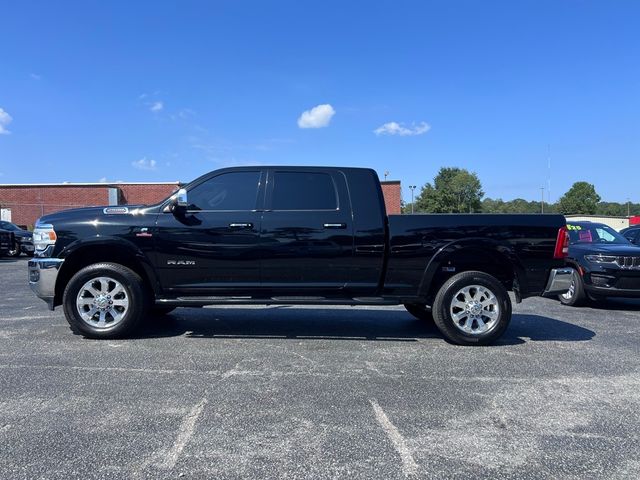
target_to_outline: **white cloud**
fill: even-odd
[[[400,123],[394,122],[388,122],[374,130],[375,135],[388,135],[411,136],[426,134],[431,129],[430,125],[425,122],[421,122],[417,124],[413,123],[411,127],[407,127]]]
[[[159,112],[163,110],[164,106],[162,101],[154,101],[150,106],[150,111],[155,113]]]
[[[152,159],[148,159],[144,156],[142,159],[132,162],[132,166],[137,169],[142,170],[155,170],[157,162],[156,161]]]
[[[34,73],[30,73],[30,75],[29,75],[32,80],[41,80],[42,78],[42,76],[38,74]]]
[[[98,181],[98,183],[107,183],[107,177],[101,177]]]
[[[2,108],[0,108],[0,135],[4,134],[5,135],[11,134],[10,133],[10,131],[6,129],[7,125],[8,125],[12,122],[13,118]]]
[[[320,128],[328,126],[335,112],[334,108],[329,104],[322,104],[316,106],[309,110],[303,112],[300,116],[297,121],[299,128]]]

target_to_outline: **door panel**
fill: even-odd
[[[318,170],[288,172],[284,170],[271,170],[269,174],[267,193],[267,208],[264,213],[261,230],[262,262],[262,280],[263,288],[275,290],[279,293],[304,294],[305,290],[312,289],[314,296],[344,288],[349,281],[353,258],[353,225],[345,179],[341,173],[331,174]]]
[[[163,288],[178,293],[220,294],[225,292],[240,294],[260,287],[260,232],[262,216],[261,207],[262,175],[260,171],[234,171],[217,174],[188,189],[189,207],[181,213],[163,213],[158,216],[156,231],[156,263]]]

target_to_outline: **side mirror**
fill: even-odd
[[[185,189],[181,188],[175,193],[170,197],[170,201],[165,207],[163,211],[166,213],[172,212],[175,214],[180,213],[184,213],[188,205],[187,193]]]
[[[187,193],[186,189],[182,188],[176,192],[175,197],[174,205],[178,207],[185,208],[188,206],[188,202]]]

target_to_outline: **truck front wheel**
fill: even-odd
[[[466,271],[453,276],[444,283],[436,295],[433,306],[433,314],[436,325],[446,339],[454,343],[462,345],[484,345],[492,343],[502,335],[509,325],[512,310],[511,301],[505,287],[494,276],[478,271]]]
[[[66,318],[74,332],[89,338],[106,339],[121,337],[130,334],[138,325],[146,313],[147,303],[143,281],[137,273],[122,265],[111,263],[98,263],[83,268],[74,275],[66,286],[63,297],[63,305]]]

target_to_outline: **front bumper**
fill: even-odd
[[[590,272],[583,277],[585,290],[589,293],[600,296],[635,297],[640,297],[640,276],[639,272],[612,271],[610,270],[602,272]]]
[[[27,242],[22,242],[20,245],[21,251],[26,254],[32,255],[33,254],[35,249],[33,243]]]
[[[64,261],[63,259],[51,258],[32,258],[28,263],[29,286],[36,295],[47,303],[50,310],[54,310],[55,287],[58,273]]]
[[[565,267],[551,270],[547,284],[542,296],[550,296],[564,293],[569,290],[574,272],[574,269],[569,267]]]

